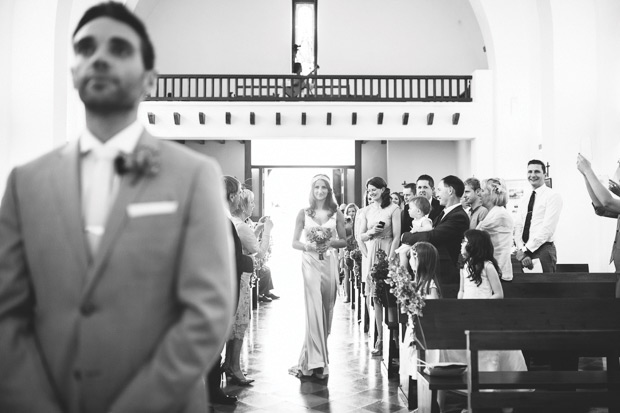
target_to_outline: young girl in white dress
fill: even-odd
[[[292,247],[302,251],[302,273],[304,281],[305,322],[306,328],[304,343],[297,365],[289,369],[289,373],[299,376],[314,376],[319,379],[324,379],[329,374],[327,340],[330,333],[339,275],[338,268],[338,248],[346,247],[346,240],[343,215],[335,201],[329,179],[326,175],[318,174],[312,180],[309,200],[310,206],[298,212]],[[325,243],[318,244],[307,239],[308,231],[314,227],[320,227],[331,230],[331,238]],[[303,232],[305,239],[300,240]]]
[[[503,291],[500,280],[501,271],[495,258],[493,245],[489,233],[471,228],[464,233],[465,238],[461,246],[461,253],[464,259],[464,263],[460,273],[460,287],[458,295],[458,299],[503,299]],[[479,356],[479,371],[527,371],[526,363],[521,351],[517,350],[507,350],[505,351],[480,351]],[[467,355],[466,350],[440,350],[440,362],[454,362],[467,363]],[[438,401],[442,412],[445,395],[444,391],[438,391]]]

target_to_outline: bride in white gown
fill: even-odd
[[[344,217],[334,199],[329,177],[320,173],[312,179],[310,195],[310,206],[299,211],[296,222],[292,248],[303,251],[302,258],[302,272],[304,281],[305,315],[306,333],[298,364],[289,370],[290,374],[309,376],[313,375],[322,380],[329,374],[327,340],[331,327],[338,282],[338,248],[346,247]],[[325,243],[310,242],[308,234],[314,226],[331,230],[331,238]]]

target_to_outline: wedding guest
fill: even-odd
[[[503,299],[503,290],[499,277],[499,267],[493,255],[493,246],[489,235],[484,231],[468,229],[465,233],[461,248],[461,253],[464,258],[463,266],[460,271],[460,286],[457,299]],[[479,356],[479,370],[484,371],[528,371],[523,354],[520,350],[490,351],[480,351]],[[440,350],[440,362],[449,362],[468,363],[468,358],[467,350]],[[437,399],[441,412],[445,411],[445,391],[439,391]]]
[[[236,264],[237,288],[235,300],[236,308],[238,308],[242,285],[242,275],[252,271],[254,263],[250,256],[243,254],[242,245],[235,225],[231,213],[238,208],[241,195],[241,184],[235,177],[224,175],[223,180],[225,191],[225,200],[227,207],[227,215],[230,221],[231,231],[233,238]],[[211,397],[211,402],[216,404],[233,405],[238,401],[236,396],[228,395],[223,392],[221,388],[221,373],[223,369],[221,365],[221,357],[222,347],[219,351],[219,356],[214,366],[207,372],[206,379],[207,389]],[[236,316],[233,322],[236,322]]]
[[[367,268],[366,273],[370,275],[370,270],[375,263],[377,251],[383,250],[389,259],[394,258],[396,250],[399,244],[398,234],[400,234],[400,208],[391,202],[389,189],[384,179],[379,177],[372,177],[365,184],[372,203],[366,208],[360,222],[359,233],[357,237],[358,244],[364,244],[364,248],[360,245],[362,254],[367,256]],[[366,281],[366,295],[374,307],[377,337],[374,348],[371,352],[373,356],[381,356],[383,345],[383,306],[377,294],[375,283],[369,275]]]
[[[0,209],[0,412],[92,413],[97,412],[205,412],[207,405],[203,374],[217,359],[232,320],[235,284],[232,239],[222,202],[221,170],[214,160],[148,134],[137,120],[138,105],[156,82],[154,49],[144,24],[120,2],[106,2],[87,9],[72,34],[73,53],[72,79],[85,109],[85,129],[77,139],[11,171]]]
[[[488,213],[484,219],[478,224],[476,229],[484,231],[488,233],[491,239],[494,249],[494,257],[497,261],[500,269],[500,279],[504,281],[512,281],[513,277],[513,271],[511,259],[511,255],[513,244],[513,239],[512,237],[514,225],[512,217],[510,213],[506,208],[508,197],[508,191],[504,181],[499,178],[490,178],[482,182],[481,195],[481,201],[483,206],[487,208]]]
[[[391,198],[392,203],[396,204],[400,208],[402,208],[404,204],[404,199],[402,195],[397,192],[392,192],[390,196]]]
[[[274,286],[270,267],[264,264],[261,269],[258,270],[259,282],[258,300],[265,303],[280,299],[280,296],[273,293]]]
[[[558,224],[563,203],[561,195],[545,184],[546,168],[543,162],[539,160],[530,160],[527,166],[527,176],[532,188],[531,193],[524,196],[517,211],[517,217],[515,221],[515,227],[514,238],[517,249],[516,258],[525,267],[531,268],[533,259],[539,258],[544,272],[556,272],[557,253],[554,241],[554,235]]]
[[[479,223],[484,219],[488,212],[487,208],[483,204],[480,198],[481,189],[480,186],[480,181],[476,178],[472,177],[465,180],[464,183],[465,187],[462,199],[469,208],[468,213],[470,217],[470,229],[475,229]]]
[[[353,260],[347,254],[353,251],[356,244],[354,231],[355,229],[355,222],[357,211],[360,209],[353,203],[346,205],[345,212],[345,231],[347,243],[346,248],[342,249],[343,257],[342,261],[344,270],[343,288],[344,292],[344,303],[351,303],[351,274],[353,267]]]
[[[613,179],[609,179],[609,190],[602,185],[592,168],[590,161],[580,154],[577,155],[577,169],[583,174],[587,190],[596,214],[602,216],[618,219],[616,234],[612,248],[610,259],[610,263],[614,262],[616,273],[620,273],[620,218],[620,200],[612,196],[612,193],[620,197],[620,188],[618,185],[618,181],[620,173],[620,163]],[[620,297],[620,278],[619,276],[616,289],[616,297]]]
[[[440,284],[458,282],[458,261],[461,241],[464,233],[469,227],[469,217],[460,204],[460,200],[464,191],[464,184],[457,176],[449,175],[442,179],[438,186],[437,196],[444,209],[438,217],[433,221],[433,230],[425,232],[409,233],[403,234],[402,239],[403,244],[412,245],[419,241],[428,241],[438,249],[440,258],[440,265],[439,278]]]
[[[419,176],[416,182],[416,195],[423,196],[427,198],[431,204],[431,212],[429,213],[429,217],[433,222],[437,218],[444,208],[440,203],[434,196],[435,189],[434,182],[433,178],[428,175],[424,174]]]
[[[409,203],[416,194],[416,183],[408,183],[404,185],[403,189],[404,205],[402,209],[401,216],[401,236],[404,232],[408,232],[411,228],[411,223],[412,219],[409,213]]]
[[[429,215],[431,208],[430,202],[424,196],[414,196],[409,203],[409,212],[412,222],[410,233],[423,232],[429,231],[433,229],[433,222],[430,220]]]
[[[269,251],[269,247],[264,256],[256,264],[261,266],[255,270],[258,277],[258,301],[265,303],[280,299],[280,297],[272,292],[274,286],[270,267],[266,263],[266,259],[268,259]],[[263,241],[263,232],[266,220],[270,220],[270,216],[264,216],[259,219],[257,223],[256,223],[248,216],[245,221],[245,222],[253,231],[260,245]],[[271,240],[270,235],[265,242],[270,246]]]
[[[252,271],[244,271],[239,282],[239,296],[237,309],[231,335],[226,345],[226,356],[222,367],[231,383],[243,386],[251,384],[254,380],[246,378],[241,369],[240,357],[244,336],[250,320],[251,302],[251,281]],[[237,207],[231,210],[233,223],[241,242],[243,254],[253,256],[259,260],[263,258],[269,249],[269,238],[274,223],[268,218],[264,221],[262,241],[260,245],[254,232],[244,220],[250,217],[255,206],[254,201],[254,194],[248,189],[242,189]]]

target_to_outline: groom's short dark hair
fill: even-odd
[[[124,5],[120,3],[110,1],[110,2],[101,3],[90,8],[86,11],[78,23],[72,37],[74,37],[82,27],[91,21],[101,17],[108,17],[126,24],[132,28],[137,33],[141,40],[141,53],[144,66],[146,70],[153,70],[155,62],[155,54],[153,45],[142,21]]]

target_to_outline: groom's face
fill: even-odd
[[[142,98],[153,86],[155,79],[154,71],[145,69],[141,53],[141,40],[139,36],[131,27],[124,23],[108,17],[99,17],[84,25],[76,34],[73,39],[75,58],[71,69],[74,86],[78,91],[81,99],[88,110],[94,113],[111,113],[127,111],[136,108]]]

